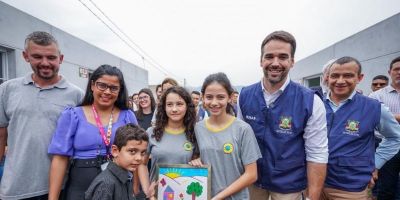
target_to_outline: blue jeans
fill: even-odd
[[[400,166],[400,152],[398,152],[394,157],[387,162],[385,164],[379,171],[378,180],[378,199],[381,200],[395,200],[396,192],[398,198],[400,195],[400,190],[398,189]]]
[[[3,174],[5,159],[5,157],[3,157],[0,162],[0,182]]]

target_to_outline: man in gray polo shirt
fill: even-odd
[[[67,81],[66,79],[58,74],[59,68],[63,60],[63,56],[59,50],[58,44],[53,36],[45,32],[33,32],[25,39],[25,48],[23,52],[23,56],[26,62],[30,63],[33,72],[23,77],[10,80],[0,85],[0,158],[4,153],[6,144],[8,147],[5,163],[4,174],[0,184],[0,198],[4,200],[13,199],[22,199],[27,198],[37,200],[47,199],[48,187],[48,175],[50,163],[50,157],[47,153],[47,149],[56,125],[59,115],[66,106],[74,106],[81,101],[83,94],[81,90]]]

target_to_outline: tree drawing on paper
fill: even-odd
[[[169,195],[170,199],[177,200],[206,200],[208,197],[208,188],[209,168],[194,168],[190,166],[183,166],[163,166],[159,167],[158,176],[159,181],[158,186],[157,196],[159,200],[164,200],[165,195]],[[170,187],[169,189],[166,187]]]
[[[192,195],[192,200],[196,200],[195,199],[196,196],[200,196],[202,194],[203,190],[203,186],[198,182],[192,182],[187,188],[186,192],[187,194]]]

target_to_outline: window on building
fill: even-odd
[[[0,84],[1,84],[7,80],[8,80],[7,59],[7,54],[6,50],[0,47]]]
[[[321,80],[321,78],[322,74],[318,75],[317,75],[305,78],[304,79],[305,86],[309,87],[310,88],[316,87],[320,86]]]
[[[94,71],[94,70],[89,69],[88,72],[88,78],[90,81],[90,78],[92,75]]]

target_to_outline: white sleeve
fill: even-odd
[[[303,137],[305,141],[306,160],[317,163],[327,163],[329,155],[328,148],[327,127],[326,116],[326,112],[325,107],[321,99],[316,95],[314,95],[313,111],[312,114],[308,120]]]

